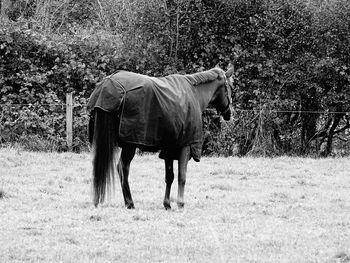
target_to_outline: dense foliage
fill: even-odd
[[[235,65],[234,119],[229,123],[222,123],[211,109],[204,113],[205,142],[203,148],[205,154],[239,155],[252,154],[274,155],[279,154],[304,154],[327,155],[349,143],[350,131],[350,5],[347,0],[317,1],[224,0],[220,1],[203,0],[101,1],[33,1],[14,1],[7,11],[8,17],[0,31],[0,95],[1,112],[0,143],[19,142],[33,149],[65,149],[64,105],[66,92],[74,92],[76,108],[74,116],[75,150],[86,147],[86,128],[87,115],[84,105],[96,82],[119,68],[156,76],[178,72],[190,73],[210,68],[218,64],[225,68],[232,61]]]

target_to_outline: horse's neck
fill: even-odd
[[[221,81],[218,79],[214,80],[214,81],[202,84],[200,84],[194,87],[195,89],[195,94],[200,106],[202,112],[207,108],[215,93],[215,92],[219,86],[223,85],[222,81]]]

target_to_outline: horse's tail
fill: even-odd
[[[92,144],[94,153],[93,162],[93,179],[94,201],[95,206],[104,201],[106,194],[110,193],[111,188],[114,184],[115,157],[115,153],[117,148],[117,118],[115,113],[107,112],[100,109],[96,108],[90,117],[89,128],[89,139]]]

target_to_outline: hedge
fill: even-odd
[[[75,1],[70,2],[72,9],[60,9],[57,1],[52,1],[58,8],[49,10],[54,16],[49,28],[32,12],[18,20],[7,23],[0,29],[1,78],[0,82],[1,108],[0,143],[20,142],[33,149],[65,150],[65,129],[62,112],[66,92],[74,92],[77,105],[74,116],[75,150],[86,149],[86,129],[87,115],[84,106],[96,83],[105,76],[121,68],[150,75],[159,76],[177,72],[193,73],[219,64],[224,68],[231,62],[235,62],[235,89],[233,95],[235,113],[232,123],[221,123],[216,115],[210,110],[204,113],[205,141],[203,147],[204,154],[242,155],[249,154],[268,155],[291,154],[311,154],[327,156],[346,143],[349,138],[350,84],[350,42],[350,4],[345,0],[321,1],[281,0],[277,1],[261,0],[236,0],[214,1],[209,0],[147,1],[130,2],[102,0],[100,9],[87,0],[78,3],[84,7],[84,16],[80,16]]]

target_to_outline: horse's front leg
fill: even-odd
[[[166,210],[171,209],[170,200],[171,185],[172,185],[174,179],[173,164],[173,160],[171,159],[166,159],[165,162],[165,182],[166,184],[165,195],[164,199],[163,204]]]
[[[127,146],[122,148],[120,159],[118,165],[118,171],[121,183],[122,190],[125,203],[126,207],[129,209],[133,209],[134,207],[134,203],[131,194],[128,179],[130,167],[130,164],[135,154],[136,148],[132,146]]]
[[[186,179],[187,166],[190,156],[190,147],[188,146],[183,148],[182,148],[179,159],[178,166],[178,193],[177,204],[179,208],[183,208],[184,206],[184,194]]]

